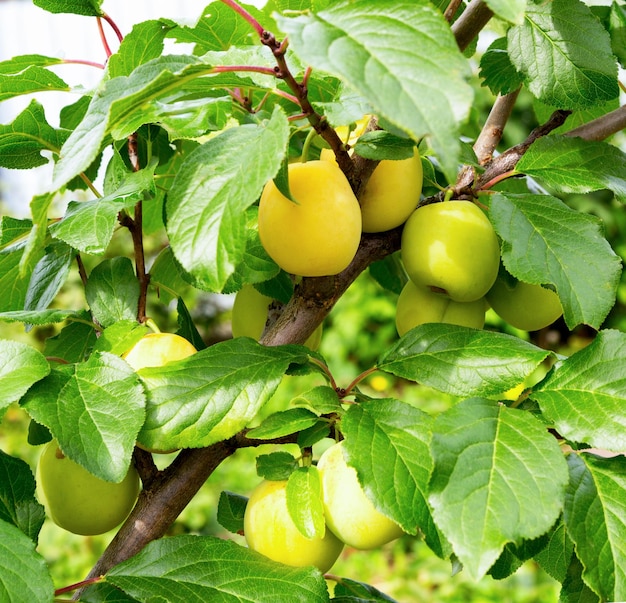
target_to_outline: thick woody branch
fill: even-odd
[[[610,136],[626,128],[626,104],[615,110],[574,129],[569,131],[564,135],[569,136],[580,137],[586,140],[595,141],[604,140]]]

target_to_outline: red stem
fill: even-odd
[[[102,20],[101,17],[97,17],[97,22],[101,40],[103,44],[106,55],[108,59],[112,54],[112,52],[108,44],[104,31],[102,24]]]
[[[225,4],[230,7],[239,14],[255,29],[257,33],[261,36],[264,31],[264,27],[246,10],[234,0],[220,0]]]
[[[95,584],[104,580],[104,576],[94,576],[96,577],[89,578],[77,583],[60,588],[56,590],[54,594],[56,596],[75,591],[80,588],[83,588]]]
[[[91,66],[103,69],[105,68],[105,64],[85,60],[77,59],[65,59],[61,61],[64,64],[79,64]]]
[[[120,43],[121,41],[122,43],[124,37],[117,25],[109,15],[103,12],[102,17],[111,27],[114,31]]]

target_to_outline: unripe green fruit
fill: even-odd
[[[504,278],[498,278],[486,296],[487,300],[496,314],[512,326],[525,331],[535,331],[543,328],[551,324],[561,316],[563,312],[560,301],[556,293],[539,285],[531,284],[518,281],[511,283]]]
[[[286,491],[287,481],[263,481],[253,491],[248,501],[244,516],[244,532],[247,543],[250,548],[275,561],[296,567],[315,566],[323,573],[328,572],[339,556],[345,545],[328,529],[323,538],[306,538],[297,528],[290,517],[287,507]]]
[[[427,323],[446,323],[480,329],[484,326],[486,303],[483,298],[472,302],[456,302],[444,295],[434,293],[426,287],[417,285],[409,280],[404,287],[398,298],[396,308],[396,325],[398,333],[401,336],[416,326]]]
[[[348,465],[345,460],[342,442],[338,442],[322,453],[317,465],[322,481],[325,515],[327,527],[344,543],[355,548],[364,550],[377,548],[399,537],[404,533],[399,525],[376,509],[366,495],[359,483],[356,470]]]
[[[264,331],[268,316],[268,309],[273,300],[259,292],[255,287],[246,283],[235,295],[232,311],[231,325],[233,337],[249,337],[259,341]],[[313,351],[317,350],[321,342],[323,327],[321,323],[303,344]]]
[[[409,278],[415,283],[446,295],[456,302],[472,302],[484,297],[495,281],[500,263],[500,251],[497,236],[488,218],[474,203],[466,201],[447,201],[418,207],[405,223],[401,244],[401,256]]]
[[[264,188],[259,203],[258,224],[260,241],[270,257],[286,272],[302,276],[324,276],[337,274],[346,268],[353,259],[359,245],[362,225],[360,207],[347,179],[335,163],[317,160],[304,163],[289,164],[288,169],[290,192],[296,203],[281,194],[273,181],[269,181]]]
[[[104,533],[118,526],[128,515],[136,502],[140,486],[139,477],[135,468],[131,466],[125,478],[119,484],[105,481],[93,475],[81,466],[62,454],[56,440],[52,440],[43,449],[37,468],[36,476],[38,497],[44,506],[47,514],[59,527],[78,535],[94,535]]]

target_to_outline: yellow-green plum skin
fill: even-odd
[[[135,371],[140,370],[141,368],[162,366],[168,362],[183,359],[197,352],[196,348],[186,339],[178,335],[171,333],[149,333],[140,340],[129,350],[122,356]]]
[[[345,546],[328,528],[322,538],[309,539],[300,533],[288,513],[286,498],[286,489],[287,481],[273,481],[265,480],[254,489],[248,501],[244,516],[244,534],[248,547],[275,561],[296,567],[315,566],[323,573],[327,572],[334,564]]]
[[[138,497],[140,486],[139,475],[132,465],[125,478],[119,483],[107,482],[93,475],[81,466],[62,454],[55,439],[44,447],[37,466],[37,488],[38,496],[45,508],[47,515],[60,527],[77,535],[95,535],[107,532],[118,526],[130,513]]]
[[[273,300],[259,292],[253,285],[244,284],[241,289],[237,292],[233,303],[231,325],[233,337],[249,337],[259,341],[264,331],[268,316],[269,307]],[[323,332],[323,326],[321,323],[303,344],[314,351],[319,348]]]
[[[272,180],[264,188],[259,202],[258,223],[260,240],[268,255],[285,271],[295,275],[312,277],[334,275],[345,269],[354,257],[360,241],[362,225],[360,207],[347,179],[337,165],[329,161],[314,160],[304,163],[295,163],[288,166],[289,188],[295,202],[282,195]]]
[[[526,331],[536,331],[550,325],[562,315],[563,311],[558,295],[553,291],[536,284],[531,284],[519,281],[511,285],[505,278],[498,278],[486,296],[487,300],[497,315],[513,327]]]
[[[409,280],[405,285],[398,298],[396,308],[396,324],[397,332],[401,336],[416,326],[427,323],[446,323],[480,329],[484,327],[486,304],[484,298],[471,302],[455,302],[448,297],[431,291],[426,287],[417,285]]]
[[[409,278],[415,283],[446,295],[456,302],[472,302],[484,297],[495,281],[498,273],[500,258],[500,252],[498,238],[488,218],[478,206],[468,201],[452,200],[420,206],[412,213],[404,226],[401,243],[401,257]]]
[[[363,490],[358,480],[356,469],[347,465],[344,455],[343,443],[339,442],[326,449],[320,457],[317,465],[322,481],[326,526],[344,543],[356,549],[365,550],[374,549],[400,537],[404,533],[398,524],[376,509]]]

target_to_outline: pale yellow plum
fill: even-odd
[[[56,440],[52,440],[44,447],[37,466],[36,476],[38,497],[45,508],[48,516],[60,527],[70,532],[81,535],[94,535],[104,533],[118,526],[128,515],[136,502],[140,487],[139,476],[133,465],[120,483],[108,482],[97,477],[64,455],[61,451]]]
[[[512,284],[503,278],[498,278],[486,296],[487,300],[496,314],[505,321],[516,328],[527,331],[535,331],[550,325],[562,315],[563,311],[558,295],[553,291],[538,285],[517,281]]]
[[[252,285],[246,284],[236,293],[233,305],[231,325],[233,337],[246,336],[259,341],[263,333],[268,317],[269,307],[273,300],[260,292]],[[321,342],[323,327],[321,323],[303,344],[313,351],[317,350]]]
[[[495,281],[498,273],[500,254],[498,238],[488,218],[478,206],[468,201],[453,200],[430,204],[419,207],[413,212],[405,224],[401,242],[401,257],[409,278],[417,285],[425,286],[458,302],[472,302],[484,297]]]
[[[404,533],[398,524],[375,508],[359,483],[356,470],[347,464],[344,456],[343,443],[339,442],[326,449],[321,455],[317,465],[322,481],[326,525],[343,543],[358,549],[365,550],[377,548],[399,537]]]
[[[271,481],[267,480],[260,483],[253,491],[248,501],[244,516],[244,534],[248,547],[275,561],[296,567],[315,566],[323,573],[327,572],[339,557],[344,545],[330,530],[326,530],[323,537],[306,538],[298,529],[291,518],[287,508],[286,489],[287,481]]]
[[[427,323],[445,323],[481,329],[484,325],[486,305],[483,298],[472,302],[456,302],[446,296],[433,292],[427,287],[415,284],[409,280],[404,287],[398,298],[396,308],[396,325],[398,333],[401,336],[416,326]]]
[[[289,186],[293,201],[284,196],[272,181],[267,182],[262,193],[259,204],[258,223],[260,240],[268,255],[286,272],[302,276],[325,276],[337,274],[346,268],[353,259],[359,245],[362,225],[360,207],[347,179],[337,165],[331,162],[316,160],[303,163],[295,163],[288,166]]]
[[[148,367],[157,367],[162,366],[169,362],[183,359],[197,352],[196,348],[186,339],[178,335],[170,333],[149,333],[141,339],[129,350],[122,356],[134,370],[138,370]]]

